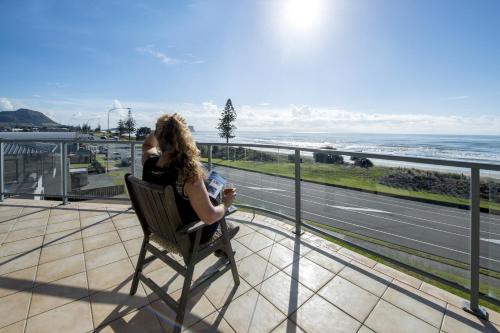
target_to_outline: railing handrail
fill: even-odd
[[[294,151],[298,149],[301,151],[315,153],[315,152],[328,153],[339,155],[344,155],[362,158],[368,158],[412,163],[454,167],[471,169],[475,168],[483,170],[496,171],[500,171],[500,160],[499,164],[465,161],[449,159],[427,158],[373,153],[348,151],[332,149],[326,149],[297,146],[277,145],[266,144],[244,143],[233,142],[227,145],[231,146],[272,149],[281,149]],[[141,144],[144,142],[133,140],[129,141],[101,140],[55,139],[0,139],[0,142],[37,142],[60,143],[62,142],[100,144],[122,144],[124,145]],[[197,141],[197,144],[211,146],[225,146],[227,143],[215,142],[203,142]]]

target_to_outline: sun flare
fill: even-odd
[[[324,8],[324,0],[287,0],[284,2],[283,15],[285,28],[299,32],[309,32],[317,27],[321,23],[322,15]]]

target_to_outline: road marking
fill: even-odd
[[[481,238],[482,241],[490,242],[492,243],[499,244],[500,246],[500,239],[493,239]]]
[[[351,211],[362,211],[366,212],[385,213],[389,213],[391,212],[375,209],[369,208],[355,207],[339,206],[335,205],[325,204],[327,206],[334,208]]]
[[[272,191],[279,191],[283,192],[286,190],[276,188],[264,187],[256,187],[246,186],[247,188],[255,190],[259,190]]]

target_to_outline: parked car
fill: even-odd
[[[121,154],[118,152],[113,152],[111,156],[111,159],[116,160],[121,159]]]

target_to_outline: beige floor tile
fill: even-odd
[[[335,273],[337,273],[345,267],[349,263],[353,260],[340,254],[328,248],[319,248],[306,253],[305,257],[319,265]]]
[[[116,231],[109,232],[100,234],[93,236],[83,238],[84,251],[86,252],[111,245],[121,242],[119,235]]]
[[[285,236],[279,233],[279,229],[275,225],[271,225],[267,227],[261,227],[254,229],[259,233],[260,233],[274,241],[278,242],[286,237]]]
[[[8,326],[1,328],[0,329],[0,333],[24,333],[25,321],[26,320],[22,320],[22,321],[17,322]]]
[[[245,246],[251,250],[255,252],[259,251],[273,244],[273,241],[267,237],[259,233],[255,232],[239,238],[238,237],[238,241]]]
[[[29,317],[39,314],[79,299],[88,296],[87,281],[85,271],[50,283],[37,286],[33,290],[33,294],[29,313]]]
[[[307,333],[304,331],[292,321],[290,320],[285,320],[277,327],[271,332],[274,333]]]
[[[108,264],[128,257],[124,247],[121,243],[116,244],[98,249],[87,252],[85,252],[85,259],[87,270],[91,270],[100,266]]]
[[[3,244],[0,248],[0,257],[23,253],[39,248],[42,244],[43,240],[43,236],[39,236],[31,238]]]
[[[235,237],[235,239],[236,239],[251,233],[255,231],[254,230],[246,225],[242,223],[240,223],[233,221],[228,221],[230,222],[234,225],[239,227],[240,228],[238,232]]]
[[[313,247],[300,239],[301,238],[296,238],[294,234],[293,237],[289,237],[282,239],[279,243],[285,247],[301,255],[301,256],[305,255],[313,249]]]
[[[305,258],[301,258],[300,260],[296,261],[290,265],[286,267],[283,271],[297,280],[313,291],[317,291],[329,281],[335,274]]]
[[[456,307],[452,305],[448,304],[447,310],[443,322],[442,326],[442,330],[447,333],[477,333],[481,332],[488,333],[498,333],[498,328],[494,326],[491,322],[484,321],[475,316],[464,311],[460,308]]]
[[[47,227],[46,234],[51,234],[69,230],[72,230],[80,228],[80,221],[78,220],[69,220],[71,221],[66,221],[58,223],[50,224]]]
[[[315,295],[298,309],[296,313],[292,315],[291,319],[295,322],[308,333],[319,333],[330,332],[334,329],[335,332],[350,333],[356,333],[361,324],[319,296]]]
[[[31,296],[31,291],[26,292],[22,291],[0,298],[0,328],[14,323],[18,321],[26,319],[30,300]]]
[[[77,229],[73,229],[45,235],[44,244],[45,245],[51,245],[60,244],[71,241],[77,240],[82,238],[82,234],[79,228]]]
[[[209,333],[213,332],[224,333],[235,333],[234,331],[224,319],[218,312],[214,312],[194,325],[186,329],[184,332],[189,333]]]
[[[359,321],[363,322],[378,302],[379,298],[365,290],[338,276],[336,276],[321,289],[318,294]]]
[[[28,252],[27,254],[17,254],[0,258],[0,276],[5,274],[37,265],[39,258],[41,250],[37,250],[32,252]]]
[[[24,229],[10,232],[4,242],[5,243],[7,243],[21,240],[35,237],[44,235],[45,231],[45,226],[40,226],[42,227],[37,227]]]
[[[216,311],[214,307],[202,293],[190,296],[187,305],[185,316],[182,327],[187,328],[197,323]],[[152,303],[151,306],[154,309],[162,324],[168,331],[171,331],[173,322],[175,322],[176,314],[165,302],[159,300]],[[178,302],[182,292],[179,290],[171,295]]]
[[[466,300],[449,292],[432,285],[426,282],[423,282],[420,288],[420,290],[421,290],[428,294],[437,298],[445,301],[458,307],[462,307],[465,301]]]
[[[123,229],[118,230],[118,232],[122,241],[126,241],[132,239],[139,238],[143,238],[144,234],[142,229],[139,225],[135,227],[131,227]]]
[[[128,282],[118,285],[101,292],[91,295],[91,304],[94,327],[102,326],[126,314],[149,303],[142,287],[139,283],[137,293],[133,296],[130,295],[131,281]]]
[[[223,259],[217,257],[213,255],[211,255],[195,265],[195,267],[193,275],[193,280],[197,280],[198,279],[203,275],[207,275],[213,272],[221,263],[226,261],[227,260]]]
[[[55,245],[45,246],[42,249],[40,260],[40,264],[60,259],[78,254],[83,253],[83,249],[82,240],[78,239],[78,240],[71,241]]]
[[[7,236],[6,234],[12,230],[15,226],[15,222],[0,222],[0,236],[1,234],[5,234],[5,236]],[[3,239],[4,238],[0,238],[0,244],[2,243]]]
[[[438,328],[440,328],[446,308],[446,303],[425,293],[396,280],[389,286],[383,297],[384,300],[404,310],[421,319]]]
[[[246,292],[252,288],[244,279],[240,279],[240,284],[237,286],[235,286],[231,271],[228,271],[204,289],[204,294],[218,310],[220,308],[225,304],[233,300],[242,294]]]
[[[145,275],[163,289],[166,293],[171,294],[179,290],[183,287],[184,277],[171,268],[167,266],[162,268],[146,274]],[[143,285],[149,300],[152,302],[159,298],[147,285]]]
[[[374,268],[376,270],[386,275],[405,283],[414,288],[418,289],[422,283],[422,281],[414,277],[399,271],[391,267],[384,265],[380,263],[377,263]]]
[[[238,272],[241,277],[252,286],[256,285],[279,271],[279,269],[255,253],[238,262],[237,265]]]
[[[127,228],[140,226],[140,223],[136,215],[128,215],[123,218],[117,219],[116,218],[112,218],[114,224],[117,230]]]
[[[374,331],[365,326],[362,326],[358,331],[357,333],[375,333]]]
[[[62,279],[62,278],[74,275],[81,272],[85,271],[84,257],[83,254],[78,254],[73,256],[64,258],[46,263],[39,265],[36,278],[36,282],[37,284],[50,282]]]
[[[44,227],[47,225],[47,221],[44,219],[33,219],[35,220],[21,221],[16,222],[12,228],[12,231],[22,230],[24,229],[40,227]]]
[[[292,313],[308,299],[313,295],[313,292],[297,281],[298,280],[293,279],[288,275],[282,272],[279,272],[254,288],[260,293],[283,313],[288,315]]]
[[[112,223],[112,221],[110,217],[107,213],[100,212],[100,213],[96,215],[80,217],[81,225],[81,227],[95,226],[101,224],[108,223]]]
[[[16,220],[21,221],[27,221],[37,219],[48,221],[49,215],[49,210],[39,210],[35,212],[26,212],[23,210]]]
[[[361,287],[380,297],[385,291],[392,280],[392,278],[388,277],[383,274],[368,268],[362,268],[355,265],[351,262],[350,266],[345,267],[339,274],[340,276]]]
[[[77,333],[89,332],[93,329],[89,301],[87,298],[81,300],[69,303],[63,306],[51,310],[30,318],[28,319],[25,333],[52,333],[56,332]]]
[[[236,332],[269,332],[285,319],[287,317],[262,296],[252,289],[234,300],[219,311],[224,314],[224,319],[233,327]]]
[[[49,217],[48,222],[50,224],[56,224],[69,221],[77,221],[79,222],[80,217],[78,211],[64,211],[60,211],[61,213],[56,215],[52,215],[54,211],[53,209],[51,213],[51,216]],[[62,214],[62,213],[63,212],[66,214]]]
[[[231,240],[231,245],[235,254],[234,253],[235,261],[238,261],[252,254],[253,252],[249,249],[240,243],[236,240],[232,239],[234,240]]]
[[[380,300],[364,324],[376,332],[397,333],[404,332],[413,333],[422,333],[439,332],[439,330],[431,325],[388,303],[383,300]]]
[[[117,285],[132,278],[134,271],[134,269],[129,259],[127,258],[87,271],[89,287],[91,293],[104,290]]]
[[[153,314],[147,308],[142,308],[126,315],[111,322],[107,325],[95,331],[95,332],[106,333],[113,333],[117,332],[122,333],[164,333],[163,329],[157,317]]]
[[[97,235],[108,232],[116,231],[116,230],[112,222],[102,222],[104,223],[99,223],[94,225],[84,226],[82,226],[82,233],[83,237],[88,237]]]
[[[350,250],[345,248],[338,249],[338,253],[357,261],[362,264],[369,267],[374,267],[377,262],[369,258]]]
[[[155,271],[164,267],[165,267],[166,264],[161,261],[162,260],[157,259],[145,266],[143,266],[143,272],[147,274],[148,273]],[[130,257],[130,259],[134,268],[136,267],[138,259],[138,255]]]
[[[142,247],[143,238],[135,238],[137,239],[133,239],[123,242],[123,244],[127,252],[128,256],[131,256],[138,255],[140,251],[141,245]]]
[[[32,287],[34,282],[37,266],[32,267],[20,270],[0,276],[0,298]]]
[[[260,256],[274,265],[280,269],[284,268],[300,258],[299,254],[277,243],[276,243],[271,246],[264,249],[258,252],[257,252]]]

